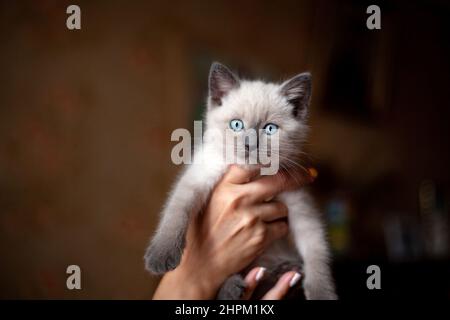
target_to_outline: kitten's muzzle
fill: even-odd
[[[245,150],[246,152],[250,152],[253,151],[259,147],[259,139],[257,139],[256,143],[250,143],[249,139],[247,137],[245,140]]]

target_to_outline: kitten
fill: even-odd
[[[161,274],[175,268],[179,263],[185,244],[186,232],[191,213],[196,214],[204,207],[213,188],[225,172],[228,165],[224,159],[224,150],[228,147],[222,137],[218,137],[217,132],[209,129],[218,129],[223,132],[231,128],[238,138],[249,128],[259,129],[258,138],[266,141],[271,139],[270,133],[277,130],[279,141],[278,148],[280,165],[285,168],[292,168],[301,153],[299,144],[306,136],[307,127],[305,123],[311,94],[311,77],[309,73],[302,73],[281,84],[265,83],[261,81],[249,81],[241,80],[226,67],[218,63],[213,63],[210,70],[205,134],[203,148],[198,154],[194,155],[194,164],[187,167],[176,183],[163,210],[161,221],[145,255],[147,269],[156,274]],[[241,274],[232,275],[223,285],[217,296],[220,299],[239,299],[245,287],[243,276],[252,266],[261,266],[267,268],[266,275],[273,280],[283,272],[298,269],[303,273],[303,286],[306,299],[337,299],[329,265],[329,253],[324,226],[320,216],[307,193],[302,190],[281,193],[276,199],[284,202],[288,208],[290,235],[275,242]],[[249,149],[259,148],[257,144]],[[247,156],[249,150],[246,144]]]

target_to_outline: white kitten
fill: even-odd
[[[238,139],[243,137],[247,129],[259,130],[257,142],[247,142],[245,155],[263,145],[267,145],[272,131],[278,131],[280,166],[286,169],[297,169],[301,145],[306,135],[307,127],[305,123],[311,92],[311,77],[309,73],[302,73],[280,84],[241,80],[224,66],[218,63],[213,63],[210,70],[209,83],[208,109],[206,115],[206,127],[203,149],[194,156],[194,164],[187,167],[176,183],[164,208],[159,226],[145,255],[146,265],[151,272],[161,274],[175,268],[179,263],[185,243],[186,230],[191,213],[196,214],[203,208],[212,190],[226,170],[228,164],[224,156],[224,151],[233,141],[225,140],[216,132],[224,132],[231,128]],[[266,280],[275,279],[283,272],[294,269],[301,270],[304,276],[303,283],[306,299],[337,299],[333,281],[329,267],[329,252],[323,223],[309,196],[303,190],[281,193],[277,198],[287,204],[290,230],[290,236],[276,241],[249,267],[260,266],[267,268]],[[222,299],[239,299],[245,285],[241,274],[231,277],[225,282],[217,297]]]

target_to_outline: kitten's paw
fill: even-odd
[[[174,246],[172,242],[165,245],[159,245],[158,242],[160,241],[153,241],[149,247],[146,252],[144,259],[147,270],[155,274],[163,274],[169,271],[175,269],[179,265],[181,258],[182,252],[184,247],[184,243],[178,246]]]
[[[217,296],[217,299],[222,300],[239,300],[242,296],[246,287],[246,284],[241,275],[235,274],[227,279],[222,286]]]
[[[304,286],[304,290],[307,300],[337,300],[338,297],[335,291],[334,285],[329,283],[321,283],[321,281],[309,281],[305,278]]]

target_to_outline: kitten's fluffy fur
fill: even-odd
[[[311,92],[311,78],[309,73],[302,73],[281,84],[241,80],[224,66],[218,63],[212,63],[209,80],[208,110],[206,114],[207,129],[205,133],[203,150],[194,156],[194,164],[187,167],[176,183],[164,208],[159,226],[145,256],[146,266],[152,273],[161,274],[173,269],[178,265],[184,248],[186,231],[190,215],[198,213],[206,203],[211,191],[224,173],[227,167],[223,157],[224,143],[214,135],[208,133],[211,128],[223,130],[228,129],[230,120],[241,119],[245,124],[245,128],[261,129],[266,123],[276,123],[279,127],[279,142],[280,165],[286,168],[297,169],[291,165],[297,160],[300,153],[301,143],[305,137],[307,128],[305,123]],[[304,190],[281,193],[277,198],[287,204],[290,232],[290,236],[276,241],[249,267],[262,266],[267,268],[268,278],[276,279],[282,272],[298,268],[302,272],[304,293],[307,299],[337,299],[329,265],[329,252],[323,223],[309,196]],[[242,275],[234,275],[227,280],[218,294],[219,299],[238,299],[242,293],[244,286]]]

